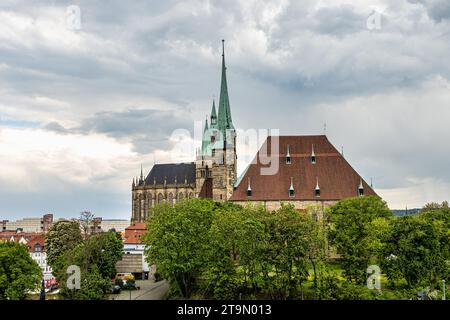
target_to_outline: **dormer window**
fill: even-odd
[[[286,160],[286,164],[291,164],[291,161],[290,148],[288,144],[287,147]]]
[[[248,179],[248,185],[247,192],[247,196],[250,197],[252,196],[251,181],[249,177]]]
[[[311,159],[311,163],[314,164],[316,163],[316,155],[314,149],[314,145],[312,145]]]
[[[294,197],[295,193],[293,185],[293,177],[291,177],[290,185],[289,190],[289,197]]]
[[[364,189],[362,181],[362,179],[360,179],[360,183],[358,187],[358,195],[360,196],[364,196]]]
[[[320,197],[320,187],[318,182],[318,178],[316,178],[316,181],[315,194],[316,197]]]

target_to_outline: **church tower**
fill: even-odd
[[[211,198],[217,201],[226,201],[232,196],[234,184],[236,180],[237,172],[236,161],[237,163],[236,148],[236,132],[232,121],[226,75],[226,68],[224,50],[224,40],[222,40],[222,68],[218,115],[216,112],[215,101],[213,101],[209,127],[206,119],[202,142],[202,148],[197,152],[196,171],[196,196]]]

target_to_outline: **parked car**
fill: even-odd
[[[120,294],[121,290],[121,287],[118,285],[114,285],[113,287],[112,285],[111,292],[113,294]]]

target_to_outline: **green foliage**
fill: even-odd
[[[100,300],[104,299],[106,292],[110,289],[111,285],[110,280],[103,278],[96,265],[94,265],[86,272],[82,273],[81,283],[80,290],[76,290],[71,296],[72,299],[79,300]]]
[[[206,294],[218,299],[235,299],[241,294],[266,294],[274,298],[288,298],[296,295],[302,284],[308,280],[308,261],[317,261],[324,241],[320,240],[316,222],[307,214],[300,214],[291,206],[283,206],[277,211],[272,213],[260,208],[242,207],[228,203],[221,204],[202,199],[194,199],[179,203],[174,206],[162,205],[153,209],[148,225],[148,232],[144,239],[148,246],[146,253],[148,263],[158,265],[158,271],[163,277],[168,278],[181,297],[189,297],[197,285]]]
[[[393,230],[384,250],[385,259],[383,261],[382,265],[391,281],[396,281],[400,279],[405,279],[409,287],[414,287],[419,285],[437,287],[442,279],[449,280],[450,268],[448,261],[450,261],[449,248],[449,217],[448,212],[441,212],[432,210],[415,216],[408,216],[395,219],[393,226]]]
[[[359,197],[340,201],[330,208],[325,219],[321,219],[322,213],[321,208],[312,206],[304,212],[299,212],[289,205],[282,205],[279,210],[269,212],[262,207],[240,206],[230,203],[216,203],[203,199],[185,200],[173,206],[163,205],[153,208],[148,223],[148,232],[144,239],[147,245],[146,254],[147,262],[158,265],[158,274],[170,281],[170,297],[175,298],[253,299],[260,298],[283,299],[307,298],[328,300],[417,299],[417,290],[431,286],[430,292],[434,292],[440,280],[444,279],[448,282],[450,254],[450,210],[443,207],[425,211],[415,217],[395,218],[382,200],[376,197]],[[377,263],[388,277],[383,276],[382,291],[367,289],[367,266]],[[337,263],[327,260],[330,244],[341,255]]]
[[[28,291],[34,290],[39,287],[41,278],[41,271],[38,265],[30,256],[26,246],[15,242],[0,242],[0,300],[5,299],[15,300],[24,299]]]
[[[94,234],[80,242],[73,248],[67,249],[64,253],[57,257],[54,263],[56,267],[54,273],[61,287],[61,295],[66,298],[71,299],[98,299],[102,298],[111,284],[111,280],[116,273],[115,265],[122,257],[123,244],[119,234],[111,231]],[[69,265],[76,265],[80,267],[82,279],[81,284],[81,289],[74,292],[66,288],[66,282],[69,276],[66,272]]]
[[[161,275],[168,280],[178,289],[181,296],[189,298],[195,279],[201,268],[205,263],[205,254],[208,249],[208,231],[211,225],[213,219],[215,206],[214,202],[204,199],[193,199],[188,201],[182,201],[173,206],[165,204],[154,207],[151,212],[151,219],[147,226],[148,232],[143,239],[147,244],[146,254],[149,264],[156,264]]]
[[[124,286],[124,282],[121,278],[117,278],[116,277],[115,282],[114,284],[120,286],[120,288],[123,288]]]
[[[366,281],[366,270],[369,265],[377,261],[378,256],[384,245],[383,238],[387,236],[390,232],[390,225],[389,220],[392,219],[392,214],[385,202],[377,197],[372,196],[368,197],[360,197],[341,200],[329,209],[331,221],[330,239],[332,244],[341,256],[342,262],[346,277],[350,280],[354,280],[361,285]]]
[[[82,242],[82,239],[79,222],[75,221],[59,221],[52,225],[49,231],[46,235],[45,245],[47,252],[47,263],[55,270],[61,267],[60,263],[61,262],[57,260],[68,251],[73,249],[80,243]]]

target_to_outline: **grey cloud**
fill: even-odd
[[[122,112],[110,112],[106,111],[97,113],[94,117],[84,120],[80,126],[74,130],[86,134],[91,132],[100,133],[119,139],[129,139],[132,141],[136,151],[142,153],[150,153],[156,149],[169,150],[172,146],[169,140],[172,133],[178,129],[184,129],[193,132],[193,122],[188,112],[181,110],[173,110],[169,111],[150,109],[129,109]]]
[[[70,131],[57,122],[50,122],[40,126],[44,129],[48,131],[52,131],[61,134],[66,134],[70,132]]]
[[[426,9],[429,17],[439,23],[446,20],[450,20],[450,2],[446,0],[407,0],[411,3],[418,4],[422,4]]]

